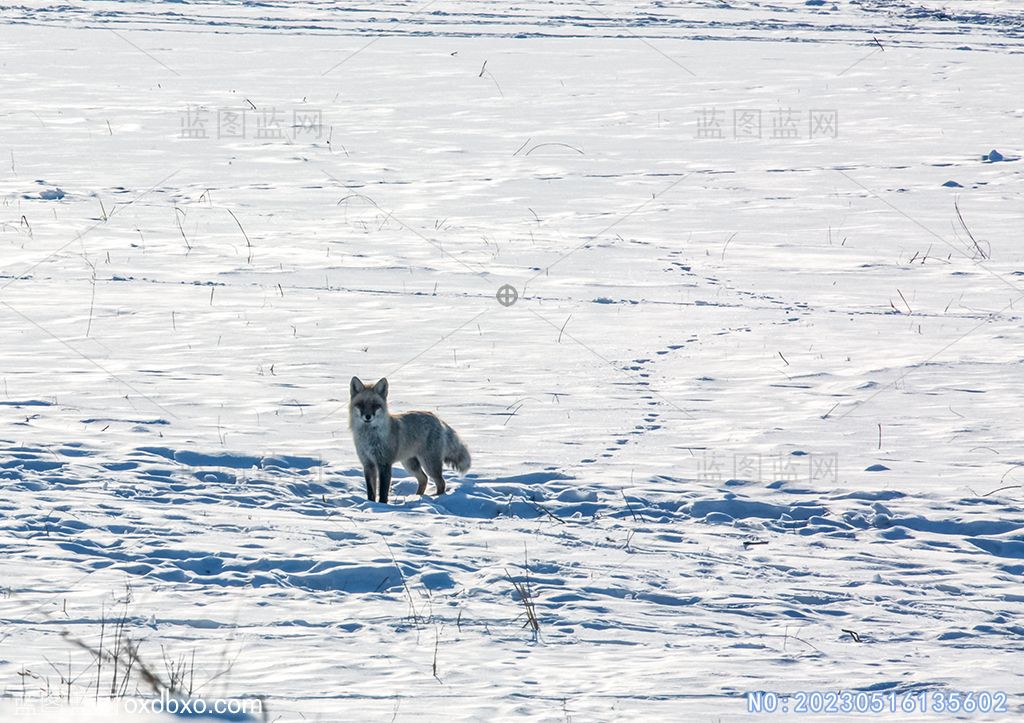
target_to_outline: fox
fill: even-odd
[[[388,503],[393,463],[400,461],[405,469],[415,476],[418,482],[417,495],[425,495],[429,479],[435,483],[437,496],[445,494],[446,486],[443,471],[445,464],[463,474],[471,467],[470,451],[451,427],[431,412],[413,411],[396,415],[390,414],[387,401],[389,386],[387,379],[383,377],[372,386],[365,385],[358,377],[352,377],[350,384],[349,420],[356,452],[364,471],[367,499],[372,502]]]

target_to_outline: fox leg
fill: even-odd
[[[425,495],[428,479],[418,459],[414,457],[402,461],[402,464],[409,472],[415,476],[418,482],[417,495]]]
[[[388,503],[392,474],[392,468],[391,464],[385,464],[379,467],[378,484],[378,501],[384,504]]]
[[[376,471],[372,465],[364,465],[364,476],[366,484],[367,496],[368,501],[376,501],[375,483]]]
[[[425,461],[426,472],[430,479],[435,482],[437,490],[436,493],[439,497],[444,494],[446,489],[446,484],[443,475],[443,462],[439,459],[430,459]]]

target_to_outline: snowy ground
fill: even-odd
[[[150,666],[187,659],[200,696],[265,700],[268,720],[748,720],[746,691],[1007,692],[1007,711],[964,718],[1015,721],[1024,711],[1024,503],[1023,306],[1021,147],[1024,15],[1014,2],[552,2],[412,4],[86,2],[0,6],[0,249],[0,308],[7,342],[0,350],[0,710],[5,719],[77,721],[111,675],[74,641],[97,647],[120,615]],[[415,498],[413,479],[400,475],[391,507],[368,503],[346,425],[347,383],[352,375],[390,378],[393,409],[436,409],[472,447],[475,466],[443,499]],[[532,633],[512,581],[529,586],[540,628]],[[507,308],[495,296],[508,283],[520,298]]]

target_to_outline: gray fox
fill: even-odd
[[[429,477],[436,485],[438,495],[444,494],[446,486],[442,468],[446,464],[464,474],[469,469],[471,462],[469,451],[452,428],[431,412],[415,411],[394,415],[389,414],[387,405],[388,381],[382,378],[370,388],[356,376],[350,381],[350,424],[357,454],[363,466],[368,500],[387,504],[391,484],[392,466],[397,460],[418,479],[417,495],[425,494]]]

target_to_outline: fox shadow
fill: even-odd
[[[592,516],[600,507],[593,492],[581,490],[575,478],[554,470],[548,470],[501,477],[488,477],[473,473],[449,479],[447,493],[435,496],[433,483],[428,486],[426,495],[416,495],[417,483],[415,477],[396,465],[393,474],[390,503],[383,504],[366,500],[362,469],[350,469],[335,478],[332,486],[339,490],[344,489],[349,503],[358,506],[383,511],[387,509],[429,511],[463,518],[492,519],[504,516],[528,519],[579,514],[588,517]]]

